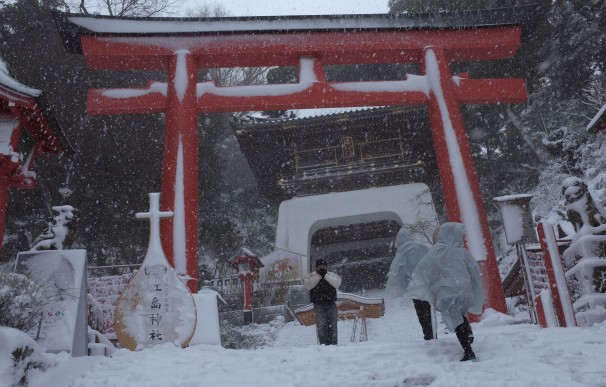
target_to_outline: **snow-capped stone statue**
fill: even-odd
[[[567,218],[573,225],[577,234],[599,234],[606,235],[606,212],[598,203],[594,201],[586,183],[582,179],[575,177],[567,177],[562,184],[562,193],[565,197],[567,213]]]
[[[574,312],[574,318],[579,326],[589,326],[606,320],[604,291],[606,287],[606,266],[604,257],[606,253],[606,212],[597,201],[593,199],[588,187],[580,178],[570,177],[563,181],[562,193],[565,195],[568,220],[573,224],[576,232],[569,246],[562,254],[566,278]]]
[[[53,211],[57,213],[48,225],[48,229],[34,240],[34,244],[30,251],[49,250],[63,250],[66,239],[69,234],[69,229],[67,225],[75,220],[74,209],[71,205],[63,205],[61,206],[55,206],[51,207]]]

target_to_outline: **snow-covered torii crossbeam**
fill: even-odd
[[[452,75],[448,62],[504,59],[513,57],[520,44],[521,32],[519,20],[533,14],[529,8],[508,8],[494,13],[490,11],[410,15],[361,15],[186,19],[146,19],[95,17],[57,13],[55,17],[68,51],[83,54],[89,67],[100,70],[164,70],[168,72],[168,82],[152,82],[141,88],[89,90],[87,108],[88,114],[166,113],[162,186],[162,209],[173,209],[175,215],[171,222],[164,223],[163,242],[166,252],[178,272],[197,278],[198,210],[197,198],[198,184],[198,113],[216,112],[397,105],[427,105],[429,112],[434,142],[449,220],[463,222],[469,235],[468,246],[481,265],[488,297],[487,305],[501,311],[506,310],[495,254],[460,108],[461,103],[517,103],[527,99],[524,79],[471,79],[466,75]],[[245,67],[249,66],[299,66],[299,82],[294,84],[219,87],[211,82],[197,82],[198,68]],[[384,63],[419,63],[422,73],[397,81],[337,83],[325,80],[324,66],[331,65]]]

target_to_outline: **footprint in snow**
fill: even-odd
[[[435,377],[431,375],[419,375],[417,376],[412,376],[405,378],[401,387],[427,386],[431,385],[431,384],[435,379]]]

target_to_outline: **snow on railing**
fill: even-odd
[[[568,268],[565,275],[571,289],[573,305],[579,325],[589,326],[606,320],[606,259],[601,256],[606,251],[601,251],[606,245],[606,236],[587,234],[578,237],[563,253],[565,264]]]
[[[126,274],[93,278],[88,278],[88,292],[97,304],[92,304],[98,309],[96,312],[101,314],[99,331],[110,339],[116,339],[114,325],[114,310],[116,302],[119,296],[134,276],[134,271]],[[132,267],[134,265],[114,265],[116,266],[95,267],[95,269],[122,268]]]

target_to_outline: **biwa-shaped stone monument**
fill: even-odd
[[[150,193],[150,207],[149,212],[137,213],[136,218],[150,220],[150,235],[148,249],[141,267],[135,276],[117,300],[115,311],[115,326],[117,338],[122,346],[131,350],[138,350],[164,343],[171,343],[183,347],[187,346],[193,335],[196,325],[196,308],[194,300],[187,287],[167,261],[160,242],[160,217],[170,217],[174,214],[169,211],[163,212],[159,211],[159,193]]]

